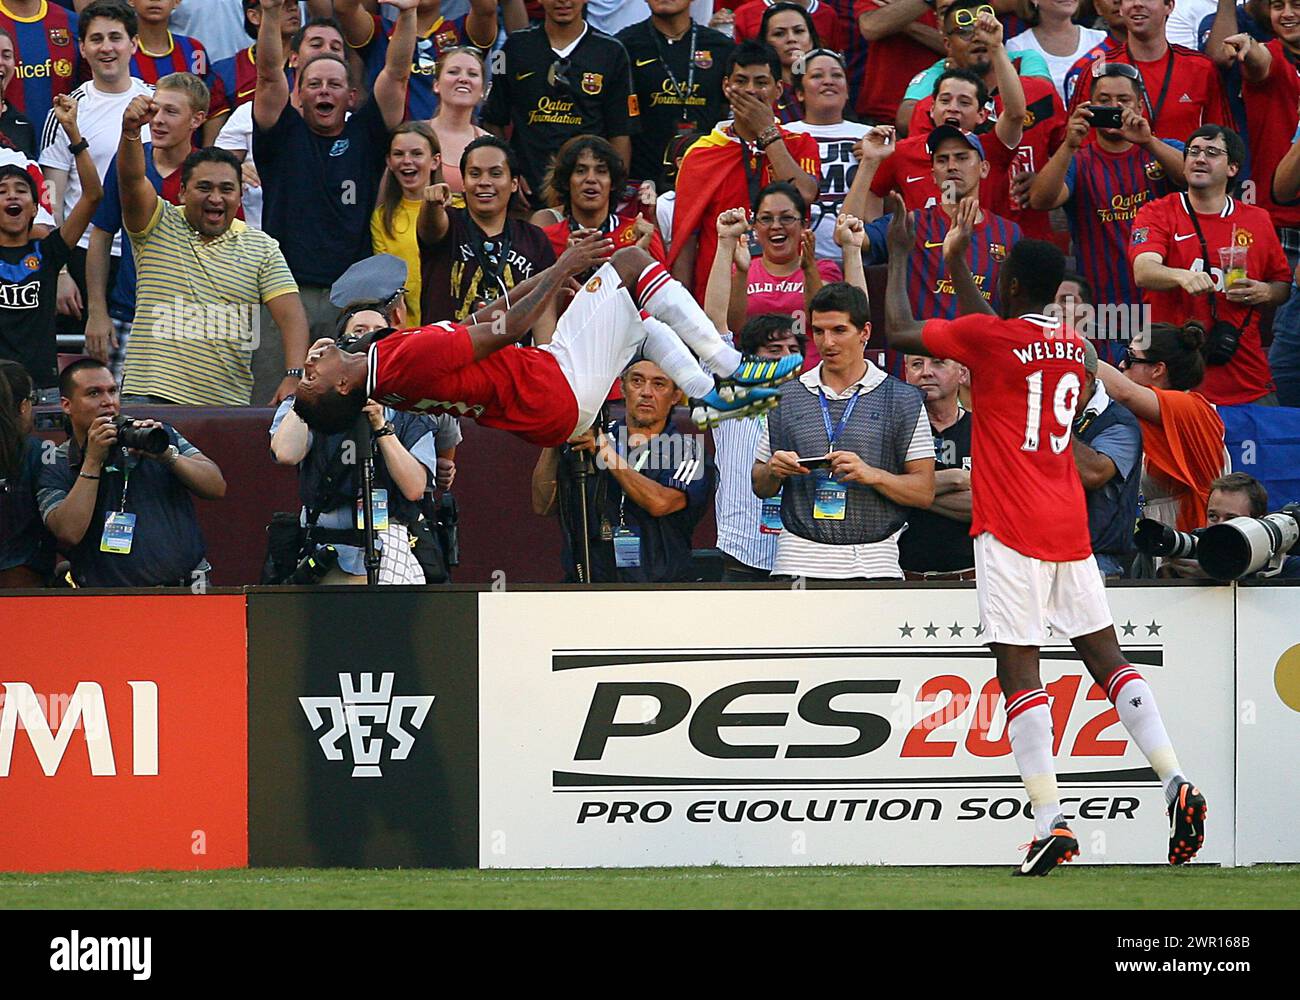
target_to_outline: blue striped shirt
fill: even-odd
[[[715,504],[719,549],[745,565],[770,572],[775,562],[778,533],[763,534],[760,528],[763,501],[754,495],[752,487],[752,471],[755,460],[755,451],[766,424],[766,415],[725,421],[713,429],[719,478]]]

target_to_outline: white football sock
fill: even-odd
[[[714,378],[703,370],[695,357],[667,324],[651,316],[642,319],[647,334],[642,351],[646,358],[658,365],[690,398],[698,398],[709,394],[715,387]]]
[[[1007,699],[1007,730],[1016,764],[1030,798],[1035,822],[1035,840],[1050,836],[1056,818],[1061,814],[1058,789],[1052,758],[1052,730],[1048,696],[1043,688],[1020,691]]]
[[[703,310],[685,287],[674,279],[661,263],[655,262],[646,267],[638,279],[634,298],[641,309],[668,325],[680,340],[686,344],[701,361],[706,371],[721,376],[729,376],[741,365],[742,353],[725,343]]]
[[[1179,764],[1161,717],[1151,687],[1132,666],[1126,665],[1114,671],[1105,683],[1106,694],[1115,706],[1121,721],[1150,763],[1165,787],[1167,802],[1172,802],[1179,784],[1184,780]]]

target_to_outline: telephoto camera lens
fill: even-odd
[[[1134,541],[1138,550],[1145,555],[1172,558],[1195,558],[1197,550],[1199,533],[1205,529],[1198,529],[1191,533],[1180,532],[1162,522],[1148,518],[1143,518],[1138,522],[1135,532]]]
[[[134,449],[151,454],[160,454],[166,451],[170,444],[170,439],[165,429],[161,427],[141,428],[132,426],[132,418],[119,415],[114,421],[118,436],[118,444],[125,448]]]
[[[1272,566],[1274,571],[1280,567],[1283,559],[1300,540],[1300,505],[1290,504],[1281,511],[1260,518],[1240,517],[1221,522],[1206,529],[1201,541],[1199,559],[1202,568],[1214,579],[1229,581],[1255,574]]]

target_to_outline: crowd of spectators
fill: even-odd
[[[891,256],[886,234],[892,212],[912,212],[917,236],[905,269],[914,316],[951,319],[965,310],[948,234],[971,230],[961,261],[996,310],[1002,264],[1022,238],[1055,241],[1074,261],[1052,316],[1089,339],[1085,384],[1066,406],[1098,564],[1105,576],[1195,574],[1192,566],[1135,560],[1131,526],[1142,515],[1191,531],[1226,511],[1264,510],[1257,481],[1230,471],[1221,406],[1300,406],[1300,21],[1291,2],[1114,0],[2,0],[0,25],[0,587],[50,584],[59,554],[75,586],[189,584],[208,569],[191,497],[220,498],[223,474],[173,426],[117,420],[122,404],[265,407],[273,460],[298,467],[302,500],[296,523],[336,546],[326,583],[364,580],[356,467],[336,468],[349,435],[313,435],[293,411],[294,392],[315,341],[466,318],[544,272],[573,243],[596,231],[658,259],[694,295],[724,338],[749,355],[806,359],[772,411],[716,424],[710,440],[685,428],[682,390],[649,359],[633,362],[609,396],[620,416],[539,457],[531,477],[534,513],[558,518],[567,578],[600,581],[691,581],[695,529],[712,506],[725,579],[972,579],[970,375],[960,363],[877,350],[867,275]],[[432,499],[452,486],[459,414],[450,400],[440,411],[408,415],[370,403],[383,582],[422,583],[432,576],[411,553],[437,517]],[[68,440],[48,449],[33,435],[33,409],[58,403]],[[568,300],[563,295],[532,324],[531,343],[548,344]]]

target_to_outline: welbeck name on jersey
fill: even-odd
[[[1022,364],[1031,364],[1038,361],[1057,359],[1058,360],[1073,360],[1080,364],[1085,363],[1085,351],[1080,343],[1063,339],[1063,335],[1057,335],[1062,339],[1052,338],[1028,344],[1023,348],[1016,348],[1012,351]]]

